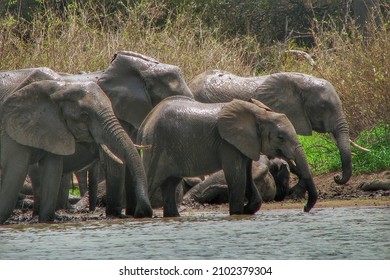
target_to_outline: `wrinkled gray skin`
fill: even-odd
[[[263,202],[276,201],[282,201],[289,193],[289,181],[290,177],[289,168],[287,162],[281,159],[277,158],[270,160],[265,155],[261,155],[259,160],[252,163],[252,174],[254,182],[259,192]],[[201,182],[192,188],[184,195],[183,200],[184,202],[188,202],[194,200],[201,203],[215,204],[228,203],[228,189],[223,171],[222,170],[208,176],[205,180]]]
[[[181,95],[193,97],[186,83],[180,70],[177,66],[161,63],[152,58],[135,53],[123,51],[116,53],[109,67],[105,70],[91,73],[74,75],[65,73],[57,73],[48,68],[37,68],[0,72],[0,103],[3,96],[15,89],[28,76],[30,81],[45,79],[50,75],[52,79],[70,81],[94,81],[102,88],[111,101],[115,114],[131,138],[135,141],[137,130],[149,111],[164,98],[174,95]],[[132,193],[130,186],[134,183],[127,168],[108,158],[104,160],[106,165],[107,199],[106,215],[121,216],[122,208],[122,189],[124,184],[126,191],[126,214],[134,215],[137,194]],[[82,156],[75,154],[74,159],[78,160]]]
[[[85,143],[89,145],[100,144],[106,145],[115,155],[126,163],[136,183],[133,187],[135,192],[139,194],[136,213],[141,216],[152,216],[152,212],[146,191],[146,176],[139,156],[135,146],[121,126],[114,113],[110,101],[98,85],[93,82],[68,82],[49,80],[37,81],[39,82],[28,83],[4,97],[0,103],[1,133],[0,161],[2,173],[0,193],[0,223],[4,223],[9,217],[13,210],[27,174],[28,169],[31,164],[38,163],[41,186],[38,194],[39,206],[39,222],[53,222],[58,193],[63,170],[64,157],[74,154],[79,144]]]
[[[252,214],[259,210],[261,203],[261,197],[253,181],[252,172],[252,160],[258,160],[261,153],[273,157],[280,157],[294,160],[308,190],[308,202],[303,210],[308,211],[314,206],[317,199],[317,192],[304,154],[292,125],[285,115],[269,111],[264,105],[256,100],[249,102],[237,100],[227,103],[204,104],[189,98],[176,96],[165,99],[152,110],[140,127],[138,135],[138,143],[145,145],[152,145],[150,149],[144,151],[143,160],[148,181],[150,198],[157,189],[161,188],[164,204],[163,209],[164,217],[179,216],[175,195],[177,186],[183,177],[194,177],[212,173],[223,169],[229,190],[229,214]],[[244,206],[245,197],[249,200]]]
[[[248,100],[252,98],[259,100],[276,112],[284,113],[289,119],[293,125],[297,133],[301,135],[311,135],[312,131],[323,133],[327,132],[332,133],[336,140],[340,154],[342,166],[342,176],[336,176],[334,179],[337,184],[343,184],[347,183],[351,176],[352,172],[351,153],[349,141],[349,131],[345,116],[340,99],[332,84],[325,80],[308,75],[299,73],[287,72],[255,77],[240,77],[227,72],[216,70],[201,73],[188,84],[196,100],[201,102],[208,103],[228,102],[234,99]],[[293,190],[301,194],[304,190],[302,184],[298,184]]]

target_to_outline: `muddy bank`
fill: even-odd
[[[337,185],[334,181],[332,177],[338,173],[332,173],[317,175],[314,178],[319,194],[319,199],[314,208],[337,207],[372,206],[390,206],[390,190],[375,188],[384,184],[390,183],[390,171],[376,173],[355,175],[351,179],[346,185]],[[93,213],[86,210],[77,211],[77,213],[62,210],[57,212],[58,216],[55,222],[80,222],[94,220],[111,220],[111,217],[106,217],[104,207],[98,207]],[[188,204],[181,204],[179,210],[182,216],[191,215],[204,212],[220,212],[228,214],[228,204],[217,205],[201,204],[193,202]],[[287,199],[281,202],[270,202],[264,203],[259,211],[264,211],[278,209],[303,209],[306,200]],[[19,223],[37,223],[37,217],[31,218],[31,209],[16,209],[8,222],[12,224]],[[154,217],[162,217],[162,209],[154,209]],[[291,185],[295,185],[296,179],[291,178]],[[370,191],[366,190],[373,189]]]

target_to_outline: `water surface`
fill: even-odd
[[[138,220],[133,219],[110,221],[99,221],[75,223],[19,225],[0,226],[0,259],[185,259],[346,259],[390,259],[390,207],[354,207],[352,208],[335,208],[313,209],[311,213],[304,213],[301,209],[260,211],[254,216],[230,216],[226,213],[201,213],[191,216],[176,218],[158,218]]]

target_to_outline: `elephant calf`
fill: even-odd
[[[163,217],[179,216],[176,201],[176,187],[183,177],[192,177],[210,174],[222,169],[229,189],[229,214],[253,214],[260,209],[262,199],[253,181],[252,170],[252,161],[259,159],[261,153],[273,157],[282,157],[296,162],[296,167],[301,173],[308,192],[308,202],[303,210],[308,211],[315,205],[317,198],[317,192],[304,154],[292,124],[284,114],[276,113],[257,100],[246,101],[234,100],[228,103],[200,103],[191,98],[175,96],[167,98],[158,104],[150,113],[140,127],[137,142],[143,145],[151,145],[151,149],[144,151],[143,160],[148,182],[150,198],[159,187],[163,197]],[[245,198],[249,202],[245,205]]]
[[[261,155],[259,160],[252,163],[252,175],[256,186],[264,202],[275,201],[282,201],[289,193],[289,188],[290,172],[287,161],[277,158],[269,160],[266,155]],[[194,200],[200,203],[219,204],[228,202],[228,192],[227,185],[223,171],[220,171],[212,174],[203,181],[192,188],[184,195],[183,200],[184,202]]]

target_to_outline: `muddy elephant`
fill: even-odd
[[[102,149],[126,163],[135,183],[132,187],[132,192],[136,194],[137,204],[135,211],[135,217],[152,217],[152,211],[148,197],[146,193],[147,187],[146,176],[139,156],[135,146],[120,124],[113,111],[110,100],[95,82],[68,82],[47,80],[30,83],[7,95],[0,104],[1,133],[0,161],[2,173],[0,195],[0,223],[4,223],[9,217],[15,205],[20,190],[26,177],[29,165],[38,163],[41,183],[39,195],[39,222],[49,222],[53,220],[60,182],[63,171],[63,161],[65,156],[74,155],[77,146],[84,143],[101,145]]]
[[[34,68],[0,72],[0,100],[9,92],[13,91],[23,81],[33,81],[51,78],[56,80],[69,81],[95,81],[109,98],[116,116],[134,142],[136,138],[137,129],[150,110],[162,100],[168,96],[179,95],[193,97],[178,66],[162,63],[152,58],[134,52],[122,51],[116,53],[107,69],[90,73],[78,74],[58,73],[48,68]],[[121,216],[122,210],[122,189],[124,184],[128,190],[128,185],[133,184],[131,176],[126,167],[108,158],[105,160],[107,181],[107,198],[106,215]],[[126,200],[130,202],[126,208],[126,214],[133,215],[135,207],[134,194],[126,193]],[[76,153],[75,158],[80,158]]]
[[[151,145],[150,149],[144,151],[143,161],[148,180],[149,196],[152,196],[156,189],[161,188],[164,203],[163,208],[163,217],[179,216],[175,197],[176,187],[183,177],[191,177],[214,173],[219,170],[223,169],[229,190],[229,214],[252,214],[259,210],[261,205],[261,197],[253,181],[252,172],[252,160],[258,160],[261,153],[269,156],[286,158],[296,161],[296,167],[301,173],[308,191],[308,201],[303,210],[308,211],[314,206],[317,199],[317,192],[304,154],[291,123],[284,114],[275,113],[258,101],[253,99],[249,102],[238,100],[234,100],[228,103],[217,103],[211,104],[201,103],[189,98],[176,96],[168,98],[159,103],[148,115],[140,127],[138,135],[138,142],[143,145]],[[245,196],[249,202],[244,205]]]
[[[260,160],[252,162],[252,176],[255,184],[259,192],[263,202],[278,201],[282,201],[289,193],[289,187],[290,173],[288,163],[280,158],[270,159],[264,155],[260,155]],[[183,199],[184,203],[194,200],[200,203],[217,204],[228,202],[228,189],[223,171],[222,170],[208,176],[205,180],[196,185],[185,194]]]
[[[346,184],[351,177],[352,171],[351,152],[349,140],[349,130],[346,119],[339,96],[330,82],[313,76],[299,73],[287,72],[277,73],[265,76],[251,77],[240,77],[227,72],[216,70],[203,72],[196,77],[188,84],[196,100],[205,103],[224,102],[228,102],[234,99],[248,100],[252,98],[259,100],[276,112],[284,113],[290,120],[298,135],[311,135],[312,131],[323,133],[331,132],[336,140],[340,154],[342,166],[342,176],[335,176],[334,180],[338,184]],[[294,190],[298,193],[303,193],[299,183]]]

